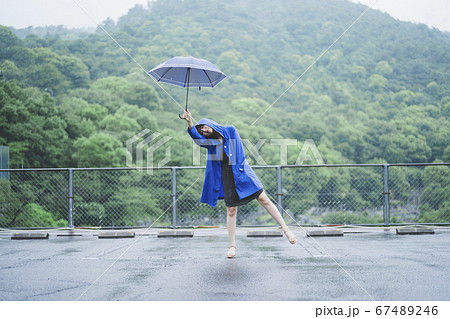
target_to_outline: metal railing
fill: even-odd
[[[151,175],[147,168],[110,168],[20,169],[0,170],[0,228],[12,229],[25,228],[91,227],[110,228],[158,227],[182,227],[226,225],[226,208],[222,200],[213,208],[200,202],[205,167],[165,167],[151,170]],[[289,225],[311,226],[316,225],[380,225],[384,226],[404,224],[450,224],[450,163],[427,164],[321,165],[253,166],[268,195],[277,206]],[[276,224],[268,214],[257,202],[257,200],[238,208],[237,224],[243,226],[267,226]]]

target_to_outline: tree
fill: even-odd
[[[57,113],[47,117],[58,116],[66,123],[67,138],[63,144],[55,140],[54,150],[62,148],[66,164],[75,165],[71,155],[75,139],[86,138],[107,130],[121,143],[144,128],[169,130],[176,137],[183,132],[178,121],[173,121],[180,107],[145,74],[151,68],[175,55],[191,55],[208,59],[224,71],[229,77],[213,90],[203,90],[190,97],[190,107],[195,118],[208,117],[225,124],[240,125],[240,131],[252,137],[253,146],[264,132],[266,139],[275,138],[297,139],[299,145],[306,139],[314,139],[326,162],[353,163],[428,161],[444,158],[448,140],[449,88],[448,62],[450,58],[450,43],[448,34],[407,23],[401,23],[382,13],[372,11],[370,18],[342,38],[318,60],[321,53],[348,25],[348,17],[361,14],[357,5],[343,1],[308,0],[299,5],[298,1],[286,0],[282,7],[268,0],[189,2],[169,0],[152,2],[147,8],[138,5],[117,21],[107,20],[103,25],[131,56],[133,60],[101,29],[89,34],[59,27],[16,29],[0,28],[0,63],[4,80],[18,80],[20,87],[36,87],[53,95]],[[36,129],[45,121],[33,123],[36,110],[23,97],[9,99],[3,114],[13,117],[17,113],[27,120],[23,123],[11,122],[6,116],[0,119],[2,132],[15,135],[8,145],[14,145],[13,155],[21,160],[31,148],[32,139],[21,136],[19,131]],[[279,152],[267,142],[260,149],[267,162],[279,163]],[[174,98],[184,100],[181,88],[162,84],[163,88]],[[190,155],[181,153],[176,155],[176,163],[190,163]],[[53,161],[33,156],[33,165],[46,166]],[[287,162],[294,163],[299,152],[293,145]],[[207,23],[215,28],[204,29]],[[58,126],[54,118],[51,125]],[[48,116],[41,112],[38,117]],[[5,133],[0,139],[6,141]]]
[[[124,104],[119,108],[115,114],[115,116],[120,117],[126,117],[135,120],[139,126],[139,128],[135,127],[134,129],[139,129],[141,130],[147,128],[147,129],[158,130],[157,119],[152,111],[151,113],[147,108],[140,108],[135,105]]]
[[[386,61],[381,61],[377,63],[375,70],[377,73],[383,76],[388,76],[393,72],[392,68],[388,62]]]
[[[448,166],[428,166],[423,171],[422,177],[424,188],[420,200],[421,204],[420,209],[420,214],[418,217],[418,221],[424,223],[448,223],[450,220],[450,200],[447,195],[450,191],[450,186],[448,182],[450,177],[450,170]]]
[[[90,76],[87,66],[77,57],[60,56],[48,48],[39,48],[30,49],[32,58],[27,70],[26,84],[44,89],[45,88],[51,89],[55,94],[64,92],[70,88],[86,87]]]
[[[126,92],[125,100],[127,103],[136,105],[142,108],[145,108],[152,111],[155,110],[161,110],[162,108],[159,96],[155,89],[151,86],[147,84],[140,82],[131,83],[127,93]]]
[[[111,167],[124,166],[125,158],[125,149],[122,145],[122,143],[113,136],[103,133],[97,133],[87,137],[81,137],[74,141],[74,151],[72,156],[78,167]]]
[[[67,221],[62,219],[55,221],[51,213],[44,210],[39,204],[34,203],[30,203],[25,206],[23,210],[18,216],[15,220],[15,225],[20,225],[20,227],[67,227]]]
[[[369,77],[369,88],[372,88],[379,91],[383,91],[381,90],[387,85],[388,81],[386,78],[381,75],[377,74],[375,74]]]
[[[23,73],[15,64],[13,61],[9,60],[5,60],[0,65],[0,69],[2,73],[4,80],[21,80]]]
[[[68,163],[64,151],[68,138],[66,131],[66,123],[58,115],[54,100],[47,94],[34,88],[23,89],[14,82],[9,81],[7,82],[0,82],[0,96],[3,106],[0,110],[0,124],[2,121],[9,124],[0,129],[1,134],[6,140],[7,146],[10,146],[11,156],[11,167],[21,167],[22,163],[26,167],[59,167],[64,166]]]
[[[13,34],[9,28],[0,25],[0,61],[6,59],[10,59],[11,57],[11,53],[10,49],[21,44],[21,42],[19,38]]]
[[[420,135],[417,136],[394,133],[395,134],[388,134],[380,136],[380,157],[386,159],[390,163],[425,163],[431,155],[431,148],[428,146],[424,137]]]

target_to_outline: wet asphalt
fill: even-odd
[[[156,238],[160,229],[136,230],[136,238],[110,239],[98,239],[98,231],[74,230],[79,236],[68,237],[64,231],[50,231],[50,238],[42,240],[11,240],[11,231],[0,232],[0,300],[71,301],[75,300],[104,301],[116,300],[167,301],[214,301],[223,300],[232,301],[289,300],[312,301],[384,300],[427,301],[450,301],[449,277],[450,271],[450,230],[446,228],[437,229],[435,235],[396,235],[396,230],[353,228],[344,229],[344,237],[307,237],[302,229],[291,228],[298,238],[298,244],[290,245],[285,237],[259,238],[247,237],[248,228],[238,228],[237,233],[237,254],[235,259],[227,259],[228,241],[226,229],[195,229],[193,238]]]

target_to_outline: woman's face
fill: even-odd
[[[210,127],[206,125],[202,125],[199,129],[199,133],[204,136],[207,137],[212,135],[213,131],[214,130]]]

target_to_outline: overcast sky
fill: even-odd
[[[0,0],[0,24],[17,28],[24,28],[30,26],[65,25],[70,28],[81,27],[95,27],[96,23],[91,18],[100,23],[109,17],[116,21],[120,16],[124,15],[136,4],[141,4],[146,5],[149,0]],[[354,2],[360,2],[370,6],[375,2],[377,3],[372,7],[388,13],[398,20],[414,22],[420,22],[439,29],[443,31],[450,31],[450,0],[350,0]],[[84,8],[86,12],[80,7]]]
[[[428,26],[437,28],[443,31],[450,31],[450,0],[370,0],[350,0],[353,2],[359,2],[370,6],[375,3],[375,4],[372,8],[385,12],[397,19],[404,21],[427,24]]]

